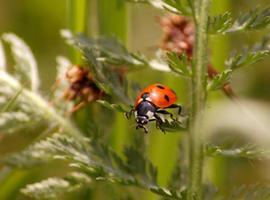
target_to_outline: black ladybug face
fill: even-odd
[[[146,116],[137,116],[136,121],[138,124],[142,125],[146,125],[148,122],[148,117]]]

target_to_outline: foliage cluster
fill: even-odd
[[[29,168],[57,160],[62,160],[66,162],[70,169],[64,177],[52,177],[37,183],[30,184],[20,190],[24,194],[37,199],[56,198],[70,192],[76,191],[87,186],[91,187],[95,182],[109,182],[129,186],[133,186],[150,191],[158,195],[163,199],[188,199],[188,193],[189,189],[186,174],[186,164],[176,166],[174,175],[166,188],[159,185],[157,181],[158,170],[146,156],[144,135],[140,134],[134,136],[132,144],[125,147],[123,154],[119,155],[106,143],[106,139],[99,124],[90,123],[86,133],[77,128],[74,120],[65,116],[74,102],[58,103],[62,96],[62,92],[67,83],[62,79],[49,97],[42,96],[39,87],[40,81],[38,75],[36,61],[30,49],[22,40],[12,33],[2,35],[2,40],[9,46],[14,65],[13,71],[8,68],[2,43],[0,45],[0,141],[11,136],[25,132],[35,135],[36,139],[23,150],[1,158],[1,163],[11,168]],[[105,99],[96,102],[114,112],[119,112],[123,114],[129,110],[132,103],[132,88],[137,87],[138,83],[128,82],[125,77],[119,77],[118,69],[125,67],[128,73],[145,68],[159,69],[159,65],[166,66],[170,72],[181,77],[191,80],[194,75],[194,59],[189,60],[185,54],[179,56],[173,52],[169,52],[161,58],[156,58],[154,62],[139,54],[130,53],[116,38],[90,38],[80,34],[74,34],[67,30],[62,30],[61,34],[68,43],[80,51],[84,59],[85,65],[89,67],[97,84],[107,95]],[[242,15],[235,20],[229,12],[216,16],[208,16],[207,34],[228,34],[239,31],[250,31],[268,27],[270,23],[270,7],[260,9],[258,8]],[[232,74],[238,68],[253,64],[270,55],[268,40],[264,40],[250,48],[245,48],[241,51],[235,52],[224,62],[225,70],[217,75],[212,79],[208,79],[205,89],[209,92],[221,89],[225,85],[230,83]],[[204,147],[204,155],[211,157],[215,156],[244,158],[251,159],[264,159],[266,152],[251,145],[227,149],[210,143]],[[134,2],[146,3],[163,10],[192,17],[197,25],[200,24],[199,5],[194,5],[193,1],[163,0],[145,0]],[[232,193],[230,198],[235,199],[239,198],[248,199],[247,190],[257,199],[269,197],[269,189],[253,190],[259,186],[252,188],[242,186]],[[188,131],[188,117],[173,122],[165,118],[161,126],[168,132]],[[63,78],[71,62],[66,58],[58,56],[58,72],[57,77]],[[209,192],[213,186],[206,185],[204,196],[212,195],[213,200],[221,198],[218,193],[213,194]],[[192,194],[193,199],[202,199],[198,194]]]

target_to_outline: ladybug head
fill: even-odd
[[[147,124],[149,120],[148,121],[148,116],[144,115],[138,115],[136,119],[137,124],[142,125],[146,125]]]

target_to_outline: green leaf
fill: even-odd
[[[19,160],[25,161],[22,157],[27,157],[27,159],[34,158],[44,160],[52,158],[69,161],[69,165],[74,168],[79,172],[91,177],[97,181],[108,181],[113,183],[117,183],[125,185],[131,185],[148,190],[160,195],[168,198],[181,199],[177,192],[168,190],[157,185],[156,180],[157,173],[156,169],[148,159],[143,155],[141,150],[136,147],[138,146],[127,147],[124,154],[126,158],[124,160],[106,145],[100,143],[100,140],[96,140],[95,138],[87,139],[88,145],[83,144],[74,138],[63,134],[54,134],[54,135],[31,146],[22,154]],[[48,189],[58,191],[59,188],[56,180],[54,185],[45,180],[44,182],[41,182],[44,187],[42,186],[40,191]],[[33,187],[27,187],[26,193],[34,194],[35,189],[29,190]],[[67,187],[68,187],[68,183],[60,182]],[[79,181],[79,183],[86,184],[83,182]],[[18,162],[12,162],[18,165]]]
[[[236,52],[232,53],[231,57],[229,58],[225,61],[225,65],[229,68],[233,70],[244,66],[253,64],[258,62],[262,60],[266,57],[270,55],[269,43],[269,38],[267,37],[265,37],[261,42],[256,44],[252,47],[243,49],[242,52]]]
[[[178,14],[188,16],[192,14],[191,8],[189,2],[189,0],[180,0],[182,1],[176,0],[127,0],[128,2],[141,3],[146,3],[151,5],[156,8]]]
[[[211,157],[218,156],[234,158],[241,158],[254,159],[258,159],[265,158],[270,156],[270,151],[262,150],[252,144],[249,144],[244,146],[235,148],[227,148],[225,149],[224,147],[213,145],[206,145],[205,153],[206,155]]]
[[[257,8],[246,13],[241,14],[239,18],[235,20],[231,28],[226,31],[229,32],[233,32],[247,30],[256,30],[268,27],[270,24],[270,6],[268,6],[266,7],[261,9]]]
[[[117,104],[110,104],[109,102],[102,100],[97,100],[97,103],[99,103],[105,107],[111,110],[120,112],[125,113],[130,111],[122,106],[123,105]]]
[[[24,41],[12,33],[8,33],[3,35],[3,39],[10,44],[12,55],[15,61],[15,72],[22,84],[26,84],[32,91],[36,92],[38,91],[39,83],[39,79],[36,61],[31,50]]]
[[[66,39],[67,43],[68,43],[78,48],[84,53],[86,49],[90,50],[91,49],[97,52],[98,52],[98,60],[109,64],[113,64],[117,66],[121,66],[125,65],[126,67],[143,66],[147,63],[146,62],[143,57],[137,54],[134,54],[128,51],[125,46],[119,42],[116,38],[112,37],[100,37],[96,39],[80,34],[74,35],[68,30],[62,30],[61,33],[62,37]]]
[[[37,94],[32,91],[28,90],[24,88],[21,93],[16,100],[16,107],[13,109],[17,109],[22,112],[27,113],[27,115],[31,115],[30,118],[33,121],[37,120],[38,123],[45,124],[49,122],[57,125],[60,127],[62,127],[65,132],[72,135],[79,140],[81,140],[82,134],[68,119],[63,117],[51,106],[49,104],[46,100]],[[18,91],[22,88],[22,84],[15,79],[6,72],[0,71],[0,95],[6,97],[10,98]],[[40,129],[36,129],[40,134]]]
[[[232,27],[233,23],[232,17],[230,12],[224,12],[226,13],[222,14],[212,17],[209,17],[208,24],[208,33],[211,34],[216,34],[220,33],[222,34],[226,33],[227,30]]]
[[[167,54],[169,66],[171,70],[179,75],[186,77],[191,77],[191,70],[188,63],[188,59],[185,53],[181,54],[180,56],[174,52],[171,52],[167,53]]]
[[[188,2],[184,3],[183,4],[184,0],[178,1],[180,0],[163,0],[164,6],[163,4],[163,8],[171,12],[173,12],[177,14],[186,15],[191,15],[191,8],[190,8],[187,3]]]
[[[266,57],[270,55],[270,50],[243,50],[243,52],[235,53],[230,58],[225,61],[225,65],[229,68],[233,70],[237,69],[241,67],[254,64],[262,60]]]
[[[25,188],[21,189],[21,192],[26,195],[35,199],[59,199],[61,195],[62,195],[69,192],[73,192],[90,183],[91,179],[86,175],[82,173],[76,172],[74,172],[70,174],[63,178],[53,177],[54,178],[49,178],[40,182],[32,184],[28,184]]]
[[[185,121],[172,120],[168,120],[166,119],[162,121],[160,125],[160,128],[166,132],[171,132],[186,131],[188,130],[187,123],[187,119],[185,119]]]
[[[226,70],[221,73],[217,75],[208,83],[207,88],[208,91],[217,90],[221,89],[223,86],[229,83],[231,79],[232,71],[231,69],[228,69]]]

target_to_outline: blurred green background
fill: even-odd
[[[55,56],[64,55],[74,59],[71,50],[60,36],[59,31],[64,28],[72,28],[69,21],[73,19],[68,13],[68,4],[66,0],[55,1],[51,0],[44,1],[28,0],[0,0],[0,33],[13,32],[25,40],[31,48],[38,62],[39,72],[42,82],[41,90],[45,96],[49,93],[51,87],[55,80],[56,67]],[[119,11],[120,18],[113,21],[110,11],[105,16],[101,9],[111,9],[105,4],[111,4],[110,0],[101,0],[102,7],[97,5],[98,0],[87,3],[87,13],[88,19],[86,31],[87,35],[97,36],[99,34],[112,34],[117,36],[127,45],[129,50],[142,52],[152,58],[159,45],[162,34],[157,18],[166,14],[146,5],[129,4]],[[270,164],[266,162],[255,162],[251,165],[247,160],[217,158],[209,160],[207,167],[207,178],[212,180],[223,191],[229,190],[234,185],[245,183],[255,183],[260,180],[270,183],[270,174],[261,173],[262,170],[266,171]],[[239,70],[233,77],[232,85],[238,95],[244,98],[249,98],[269,103],[270,99],[270,58],[255,65]],[[172,133],[165,136],[156,131],[152,131],[147,137],[149,158],[158,166],[160,185],[166,185],[176,161],[178,145],[181,135]],[[29,170],[21,170],[13,171],[4,178],[0,178],[0,199],[15,199],[19,196],[19,188],[26,184],[54,174],[61,175],[66,166],[62,163],[52,163],[52,164]],[[236,33],[224,36],[210,36],[210,60],[218,70],[224,69],[224,61],[233,49],[238,49],[259,40],[265,35],[269,34],[269,30],[244,33]],[[131,74],[127,78],[140,82],[142,87],[154,82],[161,82],[175,89],[182,104],[188,104],[189,92],[187,82],[175,76],[145,69]],[[218,14],[230,9],[236,17],[243,11],[247,11],[258,5],[263,6],[270,2],[263,0],[254,1],[238,0],[226,0],[222,1],[214,0],[212,6],[212,14]],[[131,131],[126,131],[134,128],[130,124],[126,123],[123,115],[115,117],[110,137],[110,145],[120,153],[124,144],[129,143]],[[110,199],[110,193],[116,196],[117,187],[110,184],[100,183],[93,186],[90,193],[87,189],[76,197],[70,197],[70,199],[82,198],[89,199]],[[0,155],[15,151],[20,143],[14,138],[10,143],[0,145]],[[210,103],[226,98],[223,94],[218,92],[210,95]],[[148,192],[140,191],[141,199],[155,199],[156,197]],[[127,189],[134,197],[132,189],[122,188],[124,194]],[[111,189],[105,193],[102,191],[109,188]],[[121,33],[121,27],[126,30]]]

